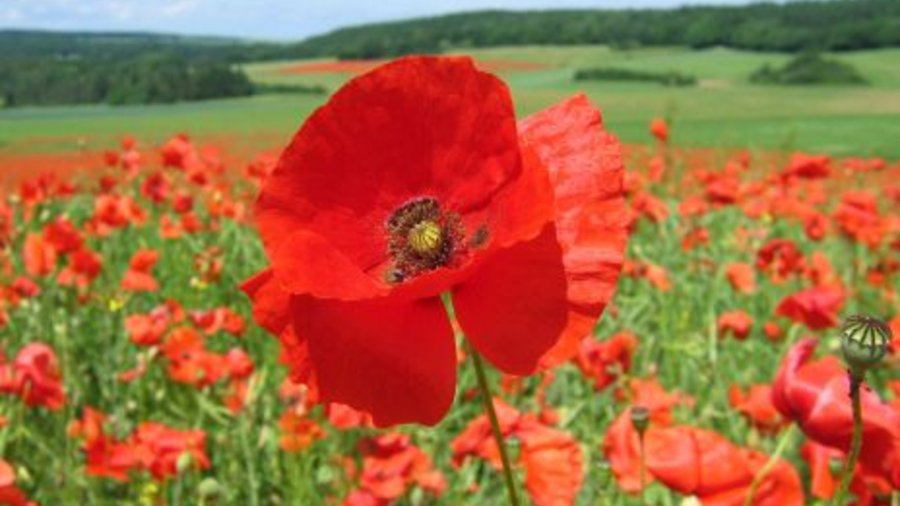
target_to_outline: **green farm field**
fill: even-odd
[[[763,63],[782,64],[789,56],[718,48],[701,51],[679,48],[617,50],[602,46],[574,46],[570,47],[518,47],[470,50],[465,52],[483,61],[509,61],[536,64],[537,69],[500,71],[500,75],[510,84],[520,115],[526,115],[581,90],[603,109],[608,126],[626,143],[647,143],[647,123],[656,116],[667,117],[673,126],[673,143],[694,147],[741,147],[770,150],[804,150],[840,155],[880,156],[896,160],[900,155],[900,48],[835,54],[835,58],[852,63],[870,83],[864,86],[769,86],[749,84],[748,76]],[[168,105],[110,107],[92,106],[25,108],[0,112],[0,150],[17,152],[71,150],[75,146],[102,149],[125,131],[154,143],[164,140],[176,127],[200,138],[224,136],[259,149],[277,147],[327,95],[286,94]],[[697,76],[698,86],[679,88],[640,83],[573,81],[572,76],[577,68],[600,66],[652,71],[677,71]],[[292,61],[249,64],[245,68],[255,81],[267,83],[322,85],[332,91],[353,75],[348,73],[287,73],[284,68],[311,62]]]

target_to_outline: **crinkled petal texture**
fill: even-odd
[[[265,182],[256,206],[256,220],[279,285],[291,293],[354,301],[389,294],[396,288],[413,291],[414,296],[435,295],[448,288],[464,268],[442,268],[400,285],[388,283],[385,278],[390,265],[386,223],[395,211],[410,201],[426,197],[435,199],[444,211],[459,215],[468,238],[484,227],[489,232],[487,246],[506,246],[534,237],[552,217],[552,194],[546,173],[538,170],[523,171],[512,102],[507,88],[499,79],[476,69],[469,58],[408,57],[393,61],[347,83],[307,120],[282,155],[275,170]],[[469,264],[487,247],[466,259]]]
[[[522,375],[567,360],[576,354],[581,339],[591,334],[597,320],[614,293],[627,238],[627,213],[622,194],[623,169],[619,145],[614,137],[603,131],[600,113],[584,96],[577,96],[521,121],[520,132],[525,166],[541,165],[549,175],[554,194],[554,224],[546,226],[537,238],[514,245],[491,256],[471,275],[454,289],[453,298],[457,318],[467,337],[484,356],[504,372]]]

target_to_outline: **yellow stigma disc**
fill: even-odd
[[[432,256],[440,253],[442,242],[442,229],[436,222],[429,220],[425,220],[414,225],[409,231],[407,238],[408,245],[418,254],[422,256]]]

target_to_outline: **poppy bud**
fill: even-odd
[[[841,346],[842,353],[845,362],[856,380],[861,380],[867,370],[879,362],[886,354],[891,338],[891,330],[883,321],[868,315],[852,315],[847,319],[842,327]]]
[[[193,458],[190,452],[186,451],[181,453],[177,459],[176,464],[176,468],[178,473],[180,474],[190,469],[193,465]]]
[[[221,484],[213,478],[209,477],[201,481],[197,490],[200,496],[205,499],[213,499],[219,497],[223,491]]]
[[[634,406],[631,410],[631,421],[634,428],[642,438],[649,424],[649,410],[644,406]]]

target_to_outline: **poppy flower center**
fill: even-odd
[[[443,240],[443,236],[441,228],[437,223],[431,220],[425,220],[413,226],[408,235],[407,241],[411,249],[418,254],[425,257],[440,253],[440,247]]]
[[[388,249],[392,262],[386,274],[387,282],[398,283],[428,271],[453,264],[468,250],[463,240],[464,236],[462,224],[458,214],[442,210],[436,199],[429,197],[424,197],[409,201],[394,212],[386,223],[386,231],[388,235]]]

